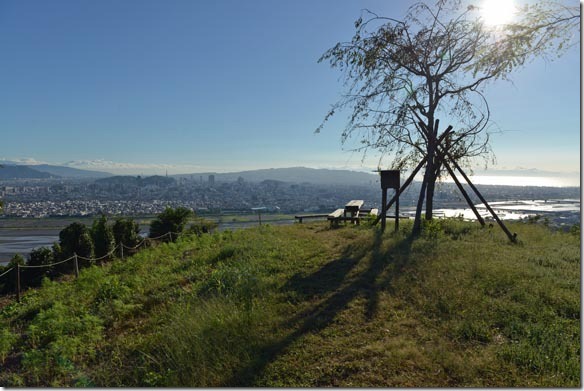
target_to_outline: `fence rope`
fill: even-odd
[[[93,262],[105,259],[114,254],[115,252],[118,248],[118,246],[115,246],[110,252],[106,254],[101,257],[97,258],[88,258],[78,255],[77,254],[78,259],[80,259]]]
[[[9,269],[8,270],[1,274],[0,273],[0,277],[1,277],[7,274],[13,270],[14,270],[14,267],[13,267]]]
[[[143,244],[146,242],[146,239],[143,239],[142,241],[135,246],[132,247],[128,246],[124,245],[126,244],[121,243],[121,246],[126,249],[133,250],[137,249]]]
[[[133,250],[137,249],[141,246],[148,241],[157,240],[170,235],[171,239],[173,234],[179,236],[180,236],[180,233],[170,232],[168,232],[164,234],[157,237],[151,238],[147,237],[145,238],[139,243],[135,246],[131,247],[126,245],[122,243],[121,244],[124,249]]]
[[[20,265],[20,268],[39,268],[50,267],[64,263],[74,259],[74,256],[73,256],[69,258],[58,262],[46,265]]]
[[[147,241],[150,240],[157,240],[170,235],[171,240],[173,233],[178,238],[185,233],[178,232],[180,233],[172,232],[168,232],[164,234],[157,237],[151,238],[145,237],[137,246],[131,247],[127,246],[120,242],[120,245],[116,245],[110,252],[101,257],[97,258],[87,258],[79,255],[75,255],[62,261],[57,262],[45,265],[19,265],[20,268],[24,269],[47,268],[55,266],[72,260],[76,257],[79,259],[92,262],[101,260],[113,255],[120,247],[131,250],[137,249]],[[0,274],[0,277],[2,277],[14,270],[14,266]]]

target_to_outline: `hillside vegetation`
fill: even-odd
[[[471,386],[580,386],[580,236],[552,231],[538,224],[512,224],[521,242],[511,245],[502,232],[455,220],[443,220],[428,225],[425,236],[412,242],[407,235],[412,226],[402,223],[402,232],[394,235],[389,228],[384,235],[366,225],[331,229],[323,223],[269,226],[193,236],[143,251],[132,257],[82,269],[78,280],[70,275],[58,281],[44,280],[42,287],[25,293],[20,304],[6,296],[0,305],[0,386],[337,386],[348,387]]]

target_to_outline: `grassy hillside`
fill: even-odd
[[[408,224],[399,235],[362,226],[330,230],[325,223],[261,227],[189,238],[143,251],[132,258],[82,270],[78,280],[68,277],[59,282],[45,281],[41,289],[28,291],[20,304],[4,299],[0,313],[0,386],[366,386],[569,386],[580,387],[580,237],[551,231],[540,225],[519,224],[512,226],[522,243],[510,244],[498,229],[481,229],[472,224],[451,220],[431,224],[425,237],[413,241],[407,240]]]

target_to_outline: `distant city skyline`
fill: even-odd
[[[0,158],[30,164],[45,163],[124,174],[173,174],[199,172],[223,172],[297,166],[367,171],[377,168],[379,155],[372,151],[366,158],[339,142],[345,117],[336,118],[319,134],[313,133],[343,90],[337,71],[316,62],[322,53],[339,41],[350,40],[354,31],[353,23],[365,8],[400,20],[413,1],[337,0],[278,2],[277,6],[266,0],[172,1],[58,0],[4,1],[0,3],[0,50],[5,54],[0,61],[0,104],[4,111],[0,119],[3,136]],[[576,47],[552,63],[537,59],[512,76],[513,83],[499,81],[489,86],[486,93],[494,123],[502,130],[491,139],[498,162],[490,167],[496,170],[535,169],[563,173],[580,172],[580,49]]]

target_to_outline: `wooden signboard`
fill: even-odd
[[[378,172],[380,172],[381,180],[381,188],[384,189],[392,188],[393,189],[399,189],[400,185],[400,170],[382,170]]]
[[[400,177],[400,170],[380,170],[382,197],[382,214],[381,212],[382,231],[386,230],[385,229],[385,225],[387,214],[387,189],[394,189],[396,193],[396,200],[395,205],[396,209],[395,218],[395,231],[398,231],[399,227],[399,199]]]

